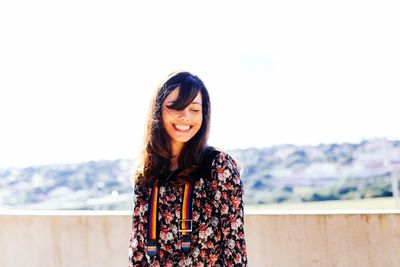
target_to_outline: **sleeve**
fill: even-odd
[[[213,178],[218,181],[217,188],[216,197],[219,198],[221,217],[222,239],[223,262],[222,266],[247,266],[247,258],[244,228],[244,215],[243,196],[244,192],[236,161],[229,155],[225,153],[220,153],[213,162],[214,170]]]
[[[147,263],[145,247],[145,220],[147,221],[144,215],[146,202],[145,197],[145,188],[136,185],[134,186],[133,203],[133,212],[131,224],[131,229],[129,239],[129,267],[140,266],[147,266]]]

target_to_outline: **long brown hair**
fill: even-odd
[[[150,185],[157,181],[163,183],[165,179],[165,173],[169,171],[170,161],[172,159],[171,142],[162,122],[162,105],[167,96],[179,86],[179,95],[175,102],[170,107],[177,110],[183,110],[193,101],[200,91],[202,98],[202,114],[203,118],[201,127],[197,133],[190,140],[186,142],[179,155],[178,162],[179,169],[177,173],[178,178],[175,182],[176,186],[185,182],[193,182],[195,178],[195,174],[200,170],[204,155],[207,148],[207,142],[209,134],[211,109],[210,101],[208,91],[206,87],[199,77],[191,73],[184,71],[178,71],[170,74],[164,82],[159,85],[152,99],[150,106],[144,138],[142,152],[133,177],[134,182],[140,185]]]

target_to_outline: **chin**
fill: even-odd
[[[186,143],[192,138],[188,139],[183,139],[185,140],[180,139],[176,139],[177,142]]]

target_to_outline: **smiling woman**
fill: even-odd
[[[207,145],[210,122],[211,106],[208,92],[203,82],[196,76],[187,72],[174,72],[158,88],[151,104],[141,161],[134,176],[134,195],[133,212],[129,246],[129,266],[247,266],[246,245],[244,235],[243,189],[236,161],[229,155]]]
[[[196,76],[187,72],[174,72],[168,76],[166,80],[157,88],[151,104],[148,117],[143,150],[141,160],[143,160],[136,176],[138,184],[150,184],[157,180],[159,176],[168,171],[175,170],[179,167],[181,169],[179,181],[192,182],[193,178],[190,174],[199,169],[207,146],[210,124],[211,105],[208,92],[203,82]]]

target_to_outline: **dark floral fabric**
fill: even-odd
[[[181,250],[181,242],[178,230],[178,224],[181,214],[181,205],[183,188],[176,188],[167,183],[159,188],[158,222],[159,226],[159,250],[156,256],[151,259],[147,254],[146,248],[148,205],[151,191],[151,187],[135,186],[134,191],[132,225],[129,241],[129,266],[150,266],[157,267],[194,266],[198,267],[209,266],[247,266],[246,246],[244,233],[243,194],[243,187],[235,160],[228,154],[220,152],[212,162],[211,179],[199,178],[194,185],[192,210],[193,230],[191,235],[192,243],[190,252],[186,254]]]

